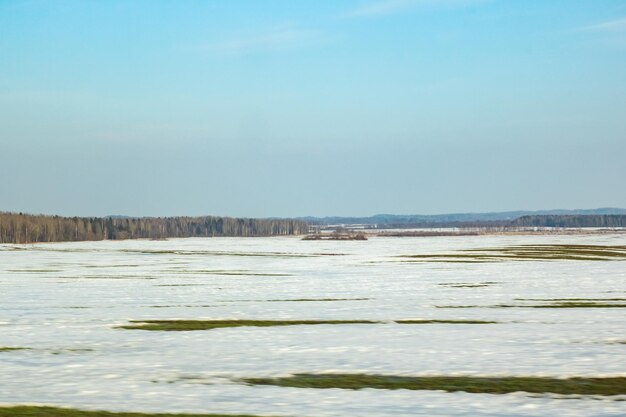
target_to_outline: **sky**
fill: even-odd
[[[261,217],[440,213],[611,207],[626,206],[626,0],[334,0],[24,1],[0,0],[0,211],[89,216],[124,214],[134,216],[215,215]]]

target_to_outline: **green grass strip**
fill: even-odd
[[[140,330],[165,331],[183,331],[206,330],[221,328],[240,327],[261,327],[282,326],[305,325],[338,324],[372,324],[378,322],[363,320],[266,320],[142,320],[140,321],[131,321],[132,324],[120,326],[117,328]]]
[[[587,302],[556,302],[549,304],[535,304],[521,305],[509,304],[487,305],[457,305],[435,306],[437,308],[527,308],[546,309],[551,308],[555,309],[580,308],[626,308],[626,304],[620,303],[609,303]]]
[[[328,324],[336,325],[341,324],[382,324],[391,322],[401,324],[493,324],[498,322],[493,321],[471,320],[462,320],[444,319],[440,320],[432,319],[407,319],[387,322],[383,321],[357,320],[133,320],[128,325],[117,326],[117,328],[133,330],[166,331],[185,331],[208,330],[221,328],[240,327],[261,327]]]
[[[551,261],[558,260],[602,261],[617,260],[626,260],[626,250],[624,246],[591,245],[520,245],[506,247],[494,248],[468,249],[455,253],[406,255],[402,257],[421,262],[493,262],[511,260]]]
[[[463,376],[427,376],[421,377],[354,374],[296,374],[290,377],[276,378],[245,378],[243,382],[254,385],[270,385],[288,387],[326,389],[324,388],[358,389],[371,388],[393,390],[397,389],[420,390],[440,390],[452,392],[460,391],[471,393],[505,394],[514,392],[547,393],[567,395],[621,395],[626,394],[626,377],[588,378],[571,378],[565,379],[542,377],[485,377]]]
[[[0,352],[18,351],[21,350],[31,350],[31,348],[25,347],[14,347],[0,346]]]
[[[588,302],[559,302],[552,304],[541,304],[528,306],[534,308],[625,308],[626,304],[620,303],[610,303]]]
[[[93,411],[87,411],[65,408],[48,407],[26,406],[16,406],[12,407],[0,407],[0,417],[256,417],[251,415],[213,414],[169,414],[147,413],[121,412]]]

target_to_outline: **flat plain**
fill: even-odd
[[[216,414],[283,416],[623,416],[626,411],[626,319],[626,234],[583,235],[499,236],[375,237],[367,241],[303,241],[296,237],[179,239],[160,241],[135,240],[0,246],[0,405],[39,405],[119,412]],[[44,409],[21,408],[12,410],[41,416]]]

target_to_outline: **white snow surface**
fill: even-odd
[[[135,240],[0,246],[0,345],[31,348],[0,352],[0,404],[42,404],[117,411],[217,413],[308,416],[626,416],[626,402],[617,397],[567,397],[521,393],[501,395],[398,390],[305,389],[244,385],[237,378],[327,372],[415,375],[624,376],[626,372],[624,308],[539,309],[533,308],[440,308],[436,306],[518,304],[517,298],[626,298],[626,261],[506,261],[483,263],[406,263],[399,255],[445,253],[463,249],[552,243],[626,245],[625,234],[550,236],[377,237],[366,241],[303,241],[296,237],[177,239],[162,241]],[[184,332],[125,330],[115,326],[142,319],[260,319],[381,320],[380,324],[244,327]],[[390,322],[401,319],[462,319],[495,320],[497,325],[439,324],[407,325]],[[486,287],[453,287],[440,284],[473,284],[494,282]],[[285,299],[361,299],[330,301],[275,301]]]

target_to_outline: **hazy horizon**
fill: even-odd
[[[553,209],[521,210],[488,211],[482,212],[450,212],[428,213],[375,213],[360,215],[354,215],[350,214],[342,215],[308,215],[286,216],[273,216],[255,217],[261,219],[283,218],[284,219],[299,219],[316,218],[320,219],[329,218],[370,218],[378,216],[423,216],[427,217],[465,215],[491,215],[513,213],[535,213],[568,212],[564,214],[571,212],[601,211],[599,210],[626,212],[626,208],[614,207],[600,207],[596,208],[588,208],[566,209],[559,208]],[[202,214],[154,215],[136,215],[120,213],[111,213],[104,215],[97,215],[83,214],[77,215],[53,213],[0,210],[0,213],[5,212],[32,215],[72,217],[96,217],[147,218],[186,217],[202,217],[206,216],[221,217],[234,217],[255,218],[250,216],[234,216],[227,214],[206,213]]]
[[[0,211],[86,216],[126,215],[133,216],[219,215],[239,217],[368,216],[378,213],[407,214],[468,213],[626,206],[626,194],[621,191],[626,180],[626,5],[620,1],[400,0],[290,2],[285,0],[209,2],[126,1],[88,2],[68,1],[0,1],[0,176]]]

